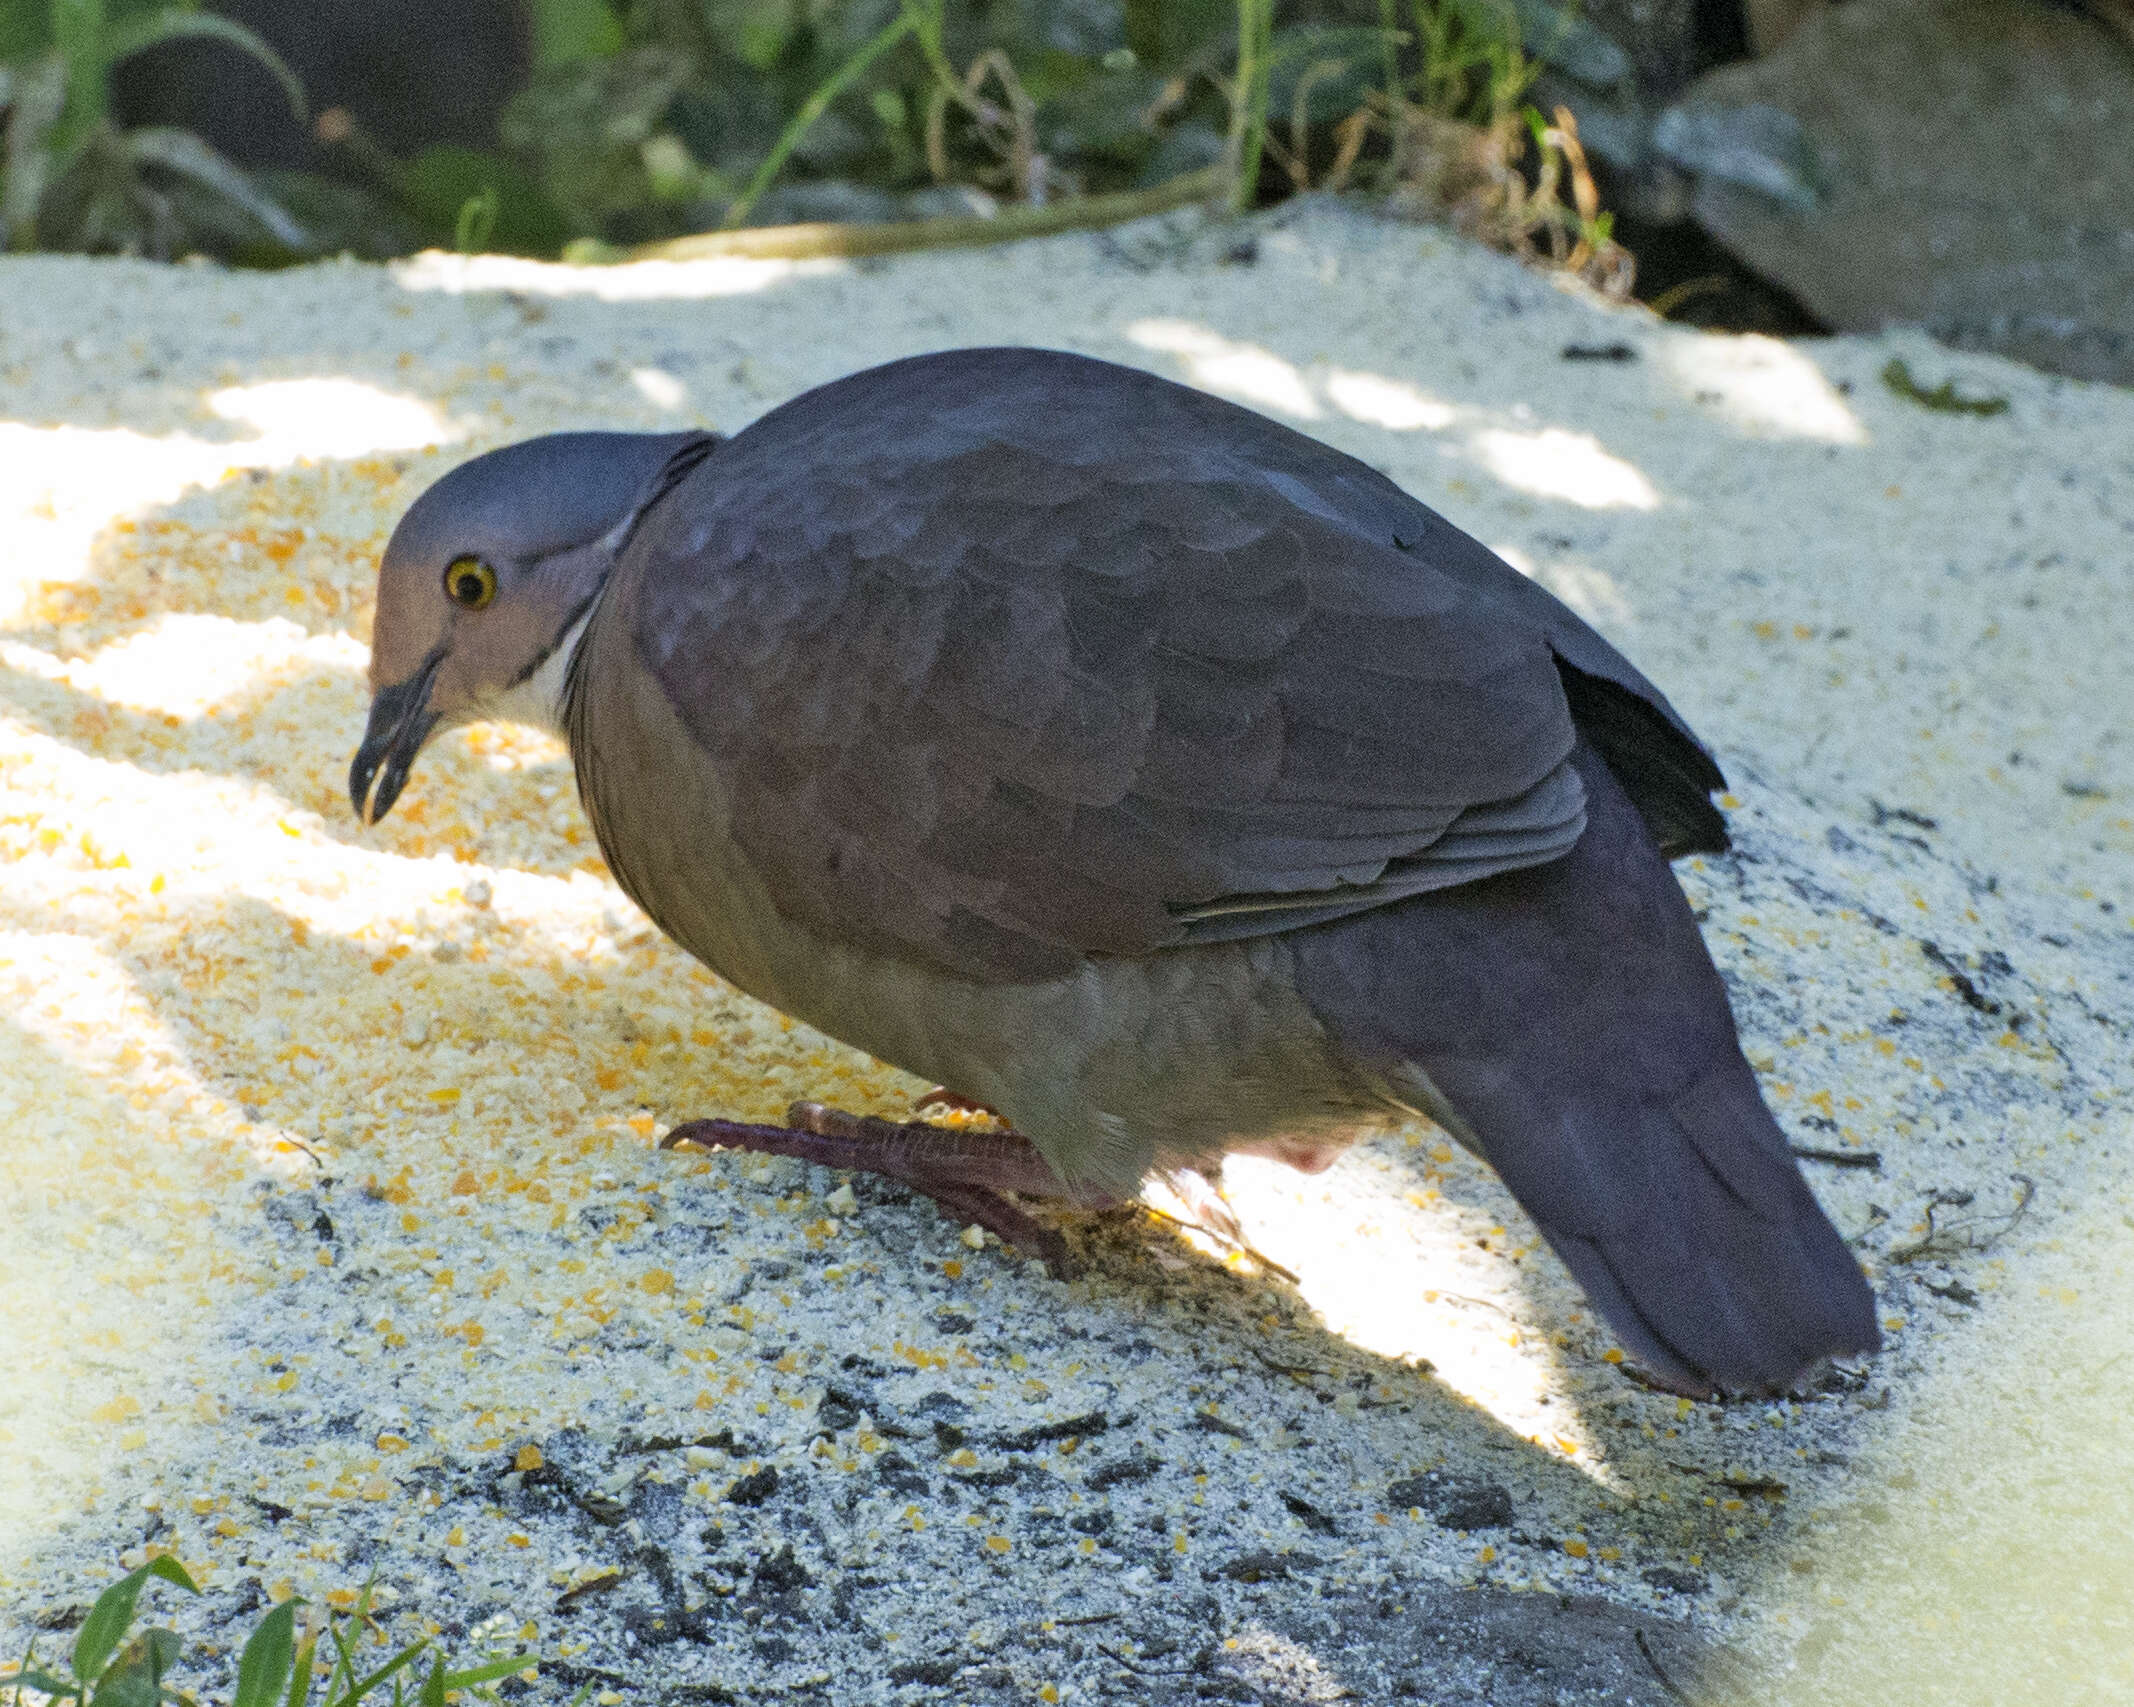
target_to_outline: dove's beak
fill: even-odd
[[[378,690],[374,695],[365,734],[351,766],[349,785],[351,803],[359,820],[367,826],[382,820],[401,793],[417,753],[440,719],[430,704],[432,686],[444,649],[438,648],[407,680]]]

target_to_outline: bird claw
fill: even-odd
[[[1040,1223],[1003,1195],[1008,1189],[1078,1201],[1078,1195],[1057,1178],[1029,1141],[1013,1131],[964,1133],[918,1121],[900,1123],[869,1115],[857,1115],[813,1102],[797,1102],[788,1110],[788,1125],[780,1127],[713,1119],[691,1121],[675,1127],[661,1142],[661,1148],[729,1149],[788,1156],[833,1168],[874,1174],[920,1194],[965,1225],[975,1224],[1020,1250],[1042,1259],[1058,1278],[1071,1278],[1075,1268],[1063,1236]]]

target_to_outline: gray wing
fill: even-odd
[[[985,980],[1054,976],[1088,953],[1138,953],[1199,940],[1281,931],[1560,856],[1584,827],[1584,789],[1568,763],[1575,729],[1553,638],[1507,567],[1351,459],[1249,412],[1129,369],[1043,352],[1006,349],[917,358],[824,387],[767,416],[703,461],[641,524],[608,595],[630,622],[637,654],[692,736],[731,808],[733,834],[785,912],[839,938]],[[1535,588],[1538,598],[1614,659],[1606,645]]]

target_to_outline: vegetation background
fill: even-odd
[[[1566,110],[1544,114],[1531,98],[1543,73],[1600,90],[1635,77],[1621,48],[1555,0],[990,0],[473,0],[463,7],[224,0],[214,10],[140,0],[0,0],[0,235],[8,246],[280,265],[343,252],[377,259],[432,245],[587,259],[737,225],[992,219],[1109,193],[1111,218],[1211,191],[1243,209],[1311,186],[1371,190],[1455,219],[1489,240],[1580,268],[1615,290],[1631,282]]]

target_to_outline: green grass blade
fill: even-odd
[[[159,1707],[167,1692],[161,1681],[182,1653],[183,1641],[175,1632],[164,1628],[150,1628],[127,1644],[101,1675],[90,1699],[91,1707]]]
[[[1230,155],[1235,173],[1232,189],[1232,211],[1245,212],[1254,200],[1265,137],[1273,0],[1238,0],[1238,46],[1234,77]]]
[[[351,1685],[346,1693],[330,1696],[324,1707],[348,1707],[365,1699],[371,1692],[409,1666],[427,1650],[429,1645],[426,1638],[401,1651],[372,1673]]]
[[[858,50],[809,97],[785,128],[739,198],[729,208],[722,223],[728,229],[738,226],[773,180],[794,148],[838,96],[877,59],[914,30],[918,21],[914,11],[904,11]]]
[[[50,0],[53,42],[66,68],[65,105],[57,139],[60,151],[66,151],[105,121],[108,114],[107,58],[104,46],[105,28],[103,0]]]
[[[1398,0],[1379,0],[1382,73],[1389,112],[1396,112],[1403,95],[1404,85],[1400,67],[1400,47],[1410,38],[1399,26]]]
[[[133,1621],[139,1595],[149,1576],[155,1576],[197,1595],[198,1586],[175,1559],[159,1557],[114,1582],[99,1596],[77,1635],[71,1661],[76,1678],[85,1684],[95,1683],[118,1649]]]
[[[176,1558],[168,1556],[160,1556],[142,1567],[146,1574],[161,1579],[196,1595],[200,1592],[199,1586]]]
[[[285,1707],[307,1707],[314,1682],[314,1666],[317,1637],[313,1635],[306,1638],[297,1650]]]
[[[252,1633],[241,1653],[236,1693],[230,1707],[276,1707],[289,1681],[296,1649],[293,1621],[302,1602],[292,1599],[273,1609]]]
[[[19,1707],[21,1690],[27,1688],[43,1694],[49,1698],[46,1707],[54,1707],[62,1701],[79,1699],[79,1690],[46,1672],[26,1667],[4,1680],[5,1686],[12,1694],[12,1701]]]
[[[56,52],[13,68],[11,107],[0,145],[5,155],[5,173],[0,175],[0,246],[19,251],[35,247],[37,215],[47,183],[65,167],[65,156],[53,145],[64,113],[66,78],[64,62]]]
[[[448,1689],[466,1688],[503,1679],[522,1671],[535,1662],[531,1655],[522,1655],[517,1657],[494,1660],[465,1671],[447,1673],[444,1677],[444,1686]]]
[[[241,50],[274,76],[299,124],[309,124],[308,102],[300,80],[277,52],[254,31],[228,18],[212,13],[171,8],[122,21],[111,28],[102,39],[102,64],[106,68],[131,55],[163,41],[182,37],[213,38]]]
[[[455,218],[455,249],[458,254],[467,255],[483,252],[492,240],[497,224],[500,208],[500,199],[494,185],[485,185],[481,191],[463,201]]]
[[[911,22],[917,42],[939,85],[953,94],[960,92],[961,86],[953,67],[947,59],[942,44],[945,0],[901,0],[901,11]]]

